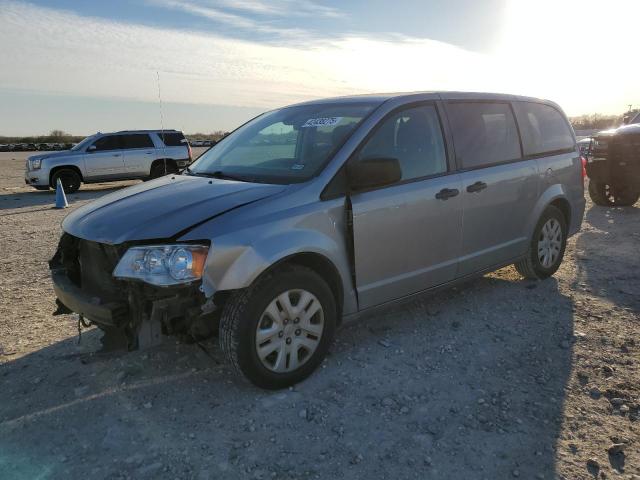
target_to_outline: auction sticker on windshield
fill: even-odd
[[[339,123],[342,119],[342,117],[327,117],[323,118],[316,118],[307,120],[301,127],[302,128],[312,127],[333,126]]]

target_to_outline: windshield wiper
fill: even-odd
[[[248,182],[249,180],[243,177],[237,176],[220,171],[208,172],[194,172],[188,169],[189,174],[211,178],[231,180],[244,182]]]

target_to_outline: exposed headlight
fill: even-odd
[[[29,161],[31,170],[36,170],[41,168],[42,159],[40,158],[36,158],[38,159],[30,159]]]
[[[209,248],[208,246],[184,244],[180,245],[160,245],[133,247],[128,250],[119,262],[113,272],[113,277],[137,279],[157,286],[166,286],[192,282],[201,279]]]

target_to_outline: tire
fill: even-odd
[[[553,206],[548,206],[541,216],[534,230],[533,236],[531,240],[529,251],[526,257],[515,264],[516,270],[524,277],[528,279],[544,279],[554,274],[558,269],[562,261],[566,247],[567,235],[568,230],[566,220],[562,212],[557,208]],[[557,238],[557,242],[549,240],[547,227],[554,231],[557,223],[559,230],[559,238],[552,234],[552,237]],[[544,250],[544,254],[540,253],[541,249]],[[550,257],[546,257],[547,253]]]
[[[607,184],[590,181],[589,184],[589,193],[590,197],[595,204],[601,206],[630,206],[635,204],[640,197],[640,192],[627,187],[628,188],[623,188],[612,186]]]
[[[55,191],[58,179],[60,179],[62,183],[65,193],[74,193],[80,188],[81,184],[81,177],[76,170],[67,168],[63,168],[54,172],[54,173],[51,177],[51,181],[50,188],[51,186]]]
[[[640,192],[628,188],[618,193],[617,191],[616,197],[615,206],[632,206],[639,200],[640,196]]]
[[[224,306],[220,321],[220,344],[225,356],[237,372],[258,387],[275,390],[293,385],[307,378],[320,364],[326,355],[335,333],[337,313],[335,299],[327,283],[315,272],[303,266],[288,266],[265,275],[248,288],[233,293]],[[290,311],[282,300],[283,296],[289,299]],[[308,313],[314,312],[307,320],[303,317],[305,308]],[[262,344],[258,339],[260,333],[263,339]],[[300,306],[300,301],[306,302],[306,306]],[[292,367],[292,362],[300,363]],[[263,351],[259,356],[258,349]]]
[[[164,161],[160,161],[153,164],[150,171],[150,178],[153,179],[161,177],[166,175],[178,173],[177,169],[173,162],[169,161],[166,161],[166,170]]]

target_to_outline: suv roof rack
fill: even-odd
[[[132,133],[145,133],[166,132],[170,132],[179,133],[179,131],[174,129],[150,129],[146,130],[123,130],[115,132],[111,132],[115,134]]]

